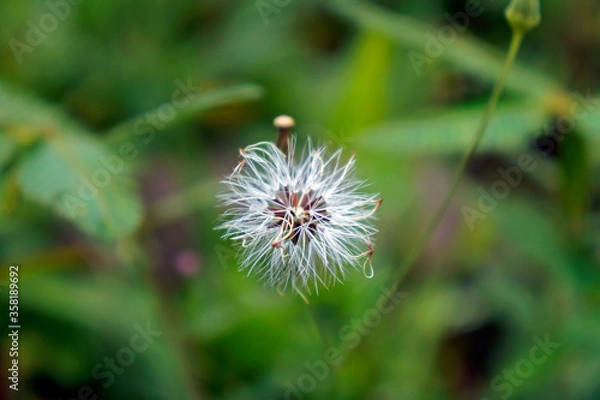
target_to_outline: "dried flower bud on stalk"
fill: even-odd
[[[512,0],[505,12],[507,20],[511,26],[517,33],[524,34],[538,26],[541,20],[540,4],[540,0]]]
[[[354,156],[344,163],[341,159],[341,149],[326,157],[324,147],[314,147],[309,141],[299,161],[295,159],[295,141],[289,134],[295,123],[291,117],[281,115],[273,122],[279,130],[277,145],[270,142],[261,142],[239,150],[242,160],[222,182],[227,188],[219,197],[228,210],[223,213],[224,222],[217,228],[225,231],[223,237],[241,243],[240,268],[249,274],[259,274],[268,286],[276,287],[280,294],[290,286],[306,300],[301,290],[313,288],[318,292],[319,285],[326,287],[346,279],[350,267],[363,269],[369,279],[373,274],[371,259],[373,248],[371,236],[378,231],[371,222],[382,200],[379,196],[360,193],[365,183],[354,178]]]

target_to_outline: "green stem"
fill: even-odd
[[[321,343],[321,353],[324,358],[327,350],[331,347],[332,341],[327,334],[327,328],[320,317],[318,312],[317,305],[313,304],[306,307],[311,320],[320,339]],[[327,398],[335,398],[336,392],[335,393],[336,383],[336,371],[335,367],[331,367],[331,374],[327,380],[329,383],[328,387],[325,389],[328,394]]]
[[[327,329],[322,322],[315,305],[310,305],[306,307],[310,318],[320,339],[323,352],[327,348],[328,344],[328,338],[326,334]]]
[[[503,89],[511,67],[515,59],[524,36],[523,32],[513,32],[512,40],[501,75],[496,84],[485,111],[477,129],[474,139],[468,151],[462,159],[457,170],[451,187],[424,233],[420,239],[401,265],[396,274],[394,281],[397,288],[403,278],[417,260],[421,253],[424,247],[438,227],[463,179],[468,165],[471,161],[481,141],[488,126]]]

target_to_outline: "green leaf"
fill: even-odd
[[[0,80],[0,127],[35,127],[41,130],[47,130],[62,128],[67,128],[72,129],[77,128],[82,129],[59,108],[48,104],[32,94],[27,93],[16,88]]]
[[[471,142],[480,119],[484,112],[484,108],[480,106],[456,111],[442,112],[433,116],[427,116],[417,119],[385,123],[363,132],[357,140],[357,144],[376,151],[408,155],[451,153],[462,152],[466,150]],[[508,150],[517,148],[522,145],[541,128],[546,121],[546,115],[542,107],[527,104],[500,107],[495,112],[481,144],[481,149]]]
[[[189,102],[183,106],[178,108],[173,105],[177,112],[172,119],[161,121],[164,126],[160,129],[165,130],[168,126],[176,124],[206,110],[233,103],[245,101],[253,101],[262,98],[264,91],[260,86],[248,83],[227,87],[208,90],[197,94],[192,94]],[[109,130],[107,137],[110,142],[117,142],[127,137],[132,133],[137,122],[149,115],[158,114],[160,109],[164,104],[153,110],[144,113],[126,121]]]
[[[108,240],[115,239],[134,230],[141,221],[141,206],[130,180],[125,175],[125,160],[113,154],[83,127],[73,120],[59,108],[51,106],[33,95],[22,92],[0,81],[0,126],[18,136],[28,143],[34,143],[34,139],[40,139],[22,159],[17,167],[17,181],[24,195],[29,198],[49,207],[75,224],[89,234]],[[4,153],[8,156],[11,150],[0,143],[0,162]]]
[[[133,189],[132,182],[124,176],[125,160],[111,153],[99,142],[84,134],[65,133],[60,135],[54,135],[39,144],[35,149],[25,156],[20,166],[18,180],[24,195],[42,204],[49,206],[56,212],[74,223],[87,233],[109,240],[117,238],[134,230],[141,221],[141,206]]]

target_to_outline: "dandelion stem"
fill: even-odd
[[[323,321],[319,314],[319,305],[314,304],[311,306],[305,307],[320,339],[321,345],[321,353],[324,357],[328,349],[332,348],[333,341],[327,333],[328,330],[326,325]],[[331,368],[331,375],[325,380],[329,382],[329,384],[327,388],[328,394],[327,398],[335,398],[336,392],[337,371],[334,365]]]
[[[318,305],[315,305],[311,307],[306,307],[310,318],[320,339],[323,351],[328,346],[328,341],[326,333],[326,328],[323,324],[320,317],[317,309]]]
[[[274,121],[274,125],[278,130],[278,136],[276,144],[279,149],[283,152],[283,154],[287,155],[289,151],[290,133],[291,129],[295,126],[295,121],[290,116],[282,115],[277,117]]]
[[[512,39],[501,75],[495,86],[486,108],[469,149],[462,159],[455,174],[451,187],[424,233],[408,255],[397,271],[394,281],[396,288],[419,257],[424,247],[438,227],[462,181],[464,177],[467,166],[471,161],[481,141],[488,126],[503,89],[511,67],[513,64],[521,44],[525,33],[521,31],[513,31]]]

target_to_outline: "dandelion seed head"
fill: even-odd
[[[252,145],[240,150],[241,160],[231,173],[222,181],[226,189],[218,198],[228,209],[222,214],[223,222],[217,228],[224,231],[223,237],[240,244],[239,260],[240,269],[259,276],[268,285],[284,291],[288,288],[318,292],[319,286],[327,287],[345,280],[352,269],[364,269],[366,277],[372,275],[370,260],[373,253],[372,236],[378,231],[373,224],[374,213],[381,201],[378,195],[365,194],[360,191],[366,184],[354,177],[355,160],[342,161],[342,151],[338,150],[328,157],[325,147],[313,146],[309,140],[299,160],[295,160],[295,139],[290,139],[285,154],[272,142],[263,142]],[[274,123],[282,123],[288,129],[293,126],[293,120],[280,117]]]

